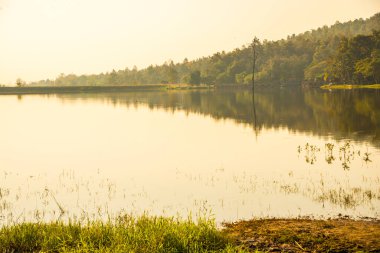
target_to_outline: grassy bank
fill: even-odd
[[[199,85],[181,84],[170,84],[166,86],[167,91],[168,90],[189,90],[208,89],[212,89],[216,87],[213,85],[209,85],[203,84]]]
[[[35,87],[30,86],[18,87],[0,87],[0,95],[5,95],[7,94],[12,95],[35,94],[51,94],[74,93],[106,93],[119,92],[142,91],[172,90],[179,90],[208,89],[213,88],[213,86],[205,85],[198,85],[176,84],[156,84],[152,85],[141,85],[119,86],[57,86]]]
[[[276,252],[380,252],[380,221],[357,221],[345,219],[330,220],[288,219],[271,219],[244,221],[228,224],[222,229],[217,229],[213,220],[201,219],[194,223],[191,219],[185,220],[170,218],[143,216],[136,218],[129,216],[123,216],[116,221],[107,223],[99,222],[90,222],[86,224],[74,223],[64,224],[59,222],[51,223],[27,223],[0,228],[0,252]]]
[[[32,87],[28,86],[22,87],[0,87],[0,94],[18,94],[16,95],[23,94],[49,94],[72,93],[97,93],[120,92],[136,91],[153,90],[164,90],[166,87],[166,85],[138,85],[134,86],[58,86],[36,87]]]
[[[340,85],[323,85],[319,88],[324,89],[330,90],[337,89],[380,89],[380,84],[362,85],[354,85],[346,84],[342,84]]]
[[[216,227],[213,221],[202,219],[195,223],[191,219],[179,221],[173,218],[152,217],[144,216],[138,218],[134,218],[130,216],[123,216],[116,221],[111,223],[93,222],[86,224],[75,223],[67,224],[58,223],[41,224],[27,223],[5,227],[0,230],[0,252],[237,252],[239,248],[231,245],[226,237]]]

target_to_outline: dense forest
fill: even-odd
[[[359,19],[343,23],[337,22],[330,27],[326,26],[297,35],[293,34],[285,39],[274,41],[264,40],[257,45],[256,79],[258,84],[283,85],[299,84],[312,85],[318,85],[326,83],[335,83],[368,84],[380,82],[380,12],[368,19]],[[229,52],[218,52],[211,56],[190,61],[186,59],[181,63],[176,63],[169,61],[161,65],[151,66],[140,70],[136,68],[113,71],[96,75],[86,75],[62,74],[54,80],[43,80],[29,84],[35,86],[86,86],[156,84],[176,83],[199,84],[250,84],[252,77],[252,48],[247,45]]]

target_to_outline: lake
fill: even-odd
[[[301,217],[325,218],[341,216],[380,218],[380,92],[363,90],[323,91],[317,89],[283,88],[281,89],[257,89],[253,100],[250,90],[225,89],[194,91],[170,91],[41,95],[0,95],[0,224],[9,224],[26,221],[73,220],[105,220],[120,214],[143,214],[187,217],[188,215],[214,217],[217,222],[270,217]]]

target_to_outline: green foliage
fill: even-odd
[[[25,86],[25,81],[21,80],[23,79],[18,78],[16,81],[16,86],[19,87]]]
[[[336,54],[331,59],[325,70],[331,81],[337,83],[342,83],[363,84],[378,83],[380,80],[380,31],[374,31],[372,35],[359,35],[349,39],[345,37],[342,38]]]
[[[199,85],[201,82],[201,74],[199,70],[198,70],[191,72],[189,82],[191,84]]]
[[[48,224],[40,223],[27,223],[0,228],[0,252],[112,252],[240,252],[239,248],[232,246],[222,233],[217,230],[213,220],[199,219],[197,223],[193,222],[190,218],[187,220],[178,220],[173,218],[169,218],[144,216],[137,218],[128,215],[119,218],[116,222],[93,222],[86,224],[73,223],[65,224],[57,222]]]
[[[379,82],[379,53],[375,49],[379,50],[380,12],[367,20],[359,19],[343,23],[337,22],[330,27],[326,26],[297,35],[292,35],[283,40],[256,42],[257,59],[256,63],[255,83],[262,84],[278,85],[307,83],[312,84],[322,84],[328,82],[341,82],[360,83]],[[38,86],[54,85],[65,86],[75,86],[90,85],[94,86],[115,85],[137,85],[167,83],[210,84],[250,84],[252,77],[253,54],[250,47],[243,46],[228,53],[220,52],[208,57],[204,57],[191,61],[186,59],[181,63],[166,62],[161,65],[152,66],[139,70],[136,67],[97,75],[61,75],[54,80],[44,80],[30,84]]]

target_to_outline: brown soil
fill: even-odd
[[[361,220],[359,221],[348,219],[318,220],[304,219],[262,219],[223,224],[225,227],[223,231],[229,237],[245,249],[250,251],[279,252],[380,252],[380,220]]]

